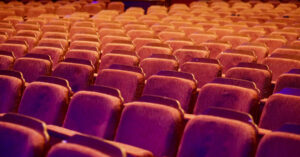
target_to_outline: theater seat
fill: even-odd
[[[39,77],[42,75],[50,75],[52,70],[52,61],[50,57],[50,56],[42,54],[37,54],[31,53],[17,59],[16,60],[13,68],[14,70],[22,72],[24,78],[26,82],[30,82],[34,81]]]
[[[0,136],[1,140],[0,145],[0,156],[11,157],[21,157],[19,156],[25,157],[44,156],[46,151],[48,142],[49,140],[49,136],[46,130],[45,123],[41,121],[31,117],[18,114],[8,113],[0,118]]]
[[[262,97],[266,97],[270,95],[268,94],[271,94],[271,86],[272,74],[268,67],[266,65],[253,63],[247,63],[244,62],[240,63],[236,66],[231,68],[226,72],[225,76],[229,78],[243,79],[244,80],[253,81],[256,85],[257,87],[260,91]]]
[[[217,78],[211,82],[204,85],[199,93],[195,106],[194,110],[194,114],[201,114],[205,112],[208,107],[222,107],[236,110],[242,112],[250,113],[254,116],[257,116],[259,97],[259,92],[256,87],[254,83],[249,81],[236,79],[222,78]]]
[[[217,77],[221,77],[222,73],[222,68],[218,60],[206,58],[194,58],[190,61],[186,62],[180,66],[180,71],[184,72],[191,73],[195,76],[195,78],[198,82],[198,86],[196,87],[200,88],[207,83],[208,83],[212,81]]]
[[[70,92],[70,88],[67,80],[55,77],[49,77],[43,76],[36,81],[29,84],[24,92],[18,111],[19,113],[34,117],[39,119],[43,121],[48,124],[61,125],[64,119],[67,109],[67,105],[69,101]]]
[[[180,102],[181,106],[185,112],[190,113],[193,107],[193,102],[192,104],[194,94],[196,93],[197,82],[192,74],[188,73],[173,71],[161,71],[156,74],[157,75],[152,75],[147,81],[145,87],[143,91],[143,95],[153,95],[162,96],[178,100]]]
[[[114,88],[119,89],[123,98],[124,98],[124,102],[130,102],[136,100],[140,97],[144,84],[144,75],[141,69],[142,68],[137,67],[124,65],[117,64],[113,64],[107,69],[105,69],[99,72],[95,82],[95,85],[99,85],[108,86]]]
[[[18,110],[18,106],[22,95],[23,89],[24,91],[25,82],[21,72],[5,70],[0,70],[0,87],[1,85],[0,94],[0,112],[3,113],[11,112],[15,112]]]
[[[286,156],[293,157],[297,157],[300,152],[299,148],[300,142],[300,134],[299,129],[300,131],[299,122],[297,126],[297,124],[287,124],[283,126],[278,130],[265,135],[261,140],[258,146],[257,152],[256,155],[258,157],[264,157],[268,156],[277,157]]]
[[[300,115],[298,114],[300,109],[300,99],[299,95],[300,91],[298,88],[285,88],[280,91],[276,93],[271,95],[268,99],[263,109],[259,124],[259,127],[262,128],[272,130],[276,130],[280,128],[283,124],[288,123],[300,123]]]
[[[233,111],[233,110],[213,108],[209,110],[203,115],[199,115],[191,119],[187,124],[185,128],[177,156],[178,157],[197,157],[204,156],[208,157],[221,156],[240,156],[249,157],[254,156],[256,147],[257,139],[257,129],[254,124],[253,120],[249,114]]]
[[[285,88],[300,88],[300,83],[299,85],[300,79],[300,70],[298,69],[292,69],[288,72],[284,73],[280,75],[276,83],[274,88],[274,92],[273,93],[279,92],[280,91]]]
[[[140,62],[140,66],[145,74],[145,77],[146,79],[162,70],[168,70],[173,71],[171,70],[177,71],[178,67],[178,63],[175,57],[171,55],[159,54],[153,54],[153,55],[147,58],[146,58]]]
[[[83,133],[95,136],[102,138],[113,140],[114,136],[119,120],[121,114],[123,98],[121,97],[120,90],[103,86],[91,86],[88,90],[80,91],[74,94],[70,103],[63,126],[66,128],[77,131]]]
[[[12,69],[14,61],[15,61],[15,55],[14,57],[13,52],[9,51],[0,51],[0,70],[8,70]]]
[[[178,103],[177,105],[171,106],[164,105],[162,101],[160,102],[148,102],[136,101],[125,104],[125,107],[122,113],[121,120],[117,132],[116,136],[115,141],[127,144],[148,150],[152,152],[154,156],[175,156],[179,142],[181,133],[183,128],[183,114]]]
[[[91,61],[82,59],[74,58],[68,58],[61,62],[55,67],[55,68],[52,74],[54,76],[63,78],[68,80],[72,89],[72,91],[76,92],[83,89],[86,89],[92,82],[94,70],[94,66],[92,65]]]

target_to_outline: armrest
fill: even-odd
[[[126,154],[126,156],[131,157],[154,157],[152,153],[152,152],[149,151],[144,149],[129,145],[114,141],[110,141],[106,140],[107,142],[117,146],[118,147],[119,147],[125,150]]]
[[[80,133],[79,132],[64,128],[59,126],[51,125],[47,125],[47,132],[49,133],[50,139],[50,145],[53,145],[62,141],[63,140],[65,140],[76,134],[82,134]]]

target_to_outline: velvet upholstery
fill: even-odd
[[[39,76],[44,75],[50,75],[52,68],[52,64],[51,60],[36,58],[27,57],[23,57],[16,59],[13,69],[17,71],[21,71],[26,82],[31,82],[36,80]]]
[[[8,70],[12,68],[13,66],[14,60],[15,62],[15,56],[14,58],[13,52],[9,51],[1,51],[0,54],[0,70]]]
[[[153,75],[147,80],[145,87],[143,91],[143,95],[152,95],[163,96],[175,99],[179,101],[183,110],[188,113],[192,111],[192,107],[190,104],[191,98],[195,91],[197,85],[195,81],[179,77],[173,76]]]
[[[97,77],[95,83],[95,85],[100,85],[107,86],[119,89],[123,98],[124,98],[124,102],[129,102],[137,99],[141,94],[142,88],[143,90],[144,80],[144,75],[141,73],[130,71],[123,70],[119,69],[105,69],[101,71],[100,72]]]
[[[149,43],[161,43],[161,42],[158,38],[142,37],[138,37],[134,39],[133,38],[132,43],[135,45],[136,49],[137,50],[143,46]]]
[[[229,157],[249,156],[248,157],[254,156],[256,141],[256,134],[255,130],[251,125],[235,120],[207,115],[199,115],[189,121],[185,128],[177,156],[178,157],[216,157],[218,156]]]
[[[33,127],[37,127],[32,123],[40,123],[38,127],[45,127],[44,123],[39,121],[37,122],[32,122],[32,120],[27,121],[27,117],[21,116],[23,117],[18,118],[12,117],[7,118],[6,115],[1,119],[0,124],[0,136],[1,140],[0,147],[0,156],[15,157],[33,157],[44,156],[46,148],[46,145],[48,141],[48,135],[45,131],[45,128],[40,128],[45,132],[40,132],[35,128]],[[21,123],[26,123],[24,124]]]
[[[195,106],[194,110],[194,114],[200,114],[204,112],[207,108],[211,106],[228,108],[248,113],[256,113],[256,112],[258,108],[259,94],[256,90],[235,85],[224,84],[220,83],[215,83],[211,82],[213,83],[208,83],[203,86],[200,91]]]
[[[164,43],[169,45],[172,50],[175,51],[179,49],[184,47],[185,46],[192,46],[195,44],[187,38],[188,39],[183,38],[185,39],[179,39],[181,38],[177,39],[176,38],[174,39],[170,39],[165,41]]]
[[[173,55],[177,57],[179,64],[181,65],[188,61],[189,61],[193,58],[208,58],[210,53],[205,47],[197,46],[187,46],[180,48],[173,52]]]
[[[269,36],[260,37],[256,39],[256,42],[263,43],[267,45],[269,49],[269,53],[272,53],[275,49],[285,45],[287,42],[287,40],[282,36],[269,35]]]
[[[297,73],[284,73],[280,75],[276,83],[274,88],[274,92],[273,93],[279,92],[280,91],[285,88],[300,88],[300,83],[299,85],[300,79],[300,75]]]
[[[259,143],[256,155],[258,157],[272,156],[273,157],[279,157],[283,156],[296,157],[298,156],[300,152],[299,148],[300,142],[300,135],[298,134],[291,133],[278,131],[279,132],[272,132],[264,136]]]
[[[27,52],[27,47],[28,46],[19,44],[5,43],[1,43],[0,46],[0,50],[8,51],[12,51],[15,57],[18,58],[24,56]]]
[[[169,59],[163,58],[162,58],[148,57],[150,58],[146,58],[140,62],[140,66],[145,74],[145,79],[146,79],[162,70],[175,70],[175,72],[178,68],[178,64],[176,60]]]
[[[106,54],[109,53],[114,50],[121,50],[130,51],[134,51],[135,49],[134,45],[130,43],[123,43],[115,41],[114,41],[110,43],[108,43],[103,47],[102,48],[102,54]]]
[[[300,106],[299,104],[300,100],[299,96],[283,94],[281,93],[275,93],[269,97],[263,109],[259,124],[259,127],[266,129],[272,130],[276,130],[280,128],[283,124],[288,123],[294,123],[299,124],[300,122],[300,118],[299,114]]]
[[[100,93],[92,91],[79,91],[73,95],[72,99],[69,106],[64,123],[63,127],[70,129],[83,133],[95,136],[112,140],[114,138],[114,134],[117,127],[122,107],[122,100],[115,96],[109,95],[104,93]]]
[[[183,117],[182,113],[177,109],[171,107],[153,103],[139,102],[132,102],[124,105],[126,106],[123,111],[115,140],[120,142],[142,148],[148,150],[152,152],[154,156],[176,156],[177,148],[178,146],[183,125]],[[128,128],[132,128],[129,131]]]
[[[218,54],[219,54],[223,51],[232,47],[231,46],[229,43],[221,41],[206,41],[208,42],[204,42],[200,45],[203,46],[207,47],[210,52],[210,58],[216,58]]]
[[[236,48],[238,46],[242,44],[250,41],[251,39],[250,37],[241,35],[232,35],[228,34],[230,35],[226,35],[221,38],[221,40],[229,42],[232,46],[232,48]]]
[[[89,60],[93,63],[94,67],[97,67],[98,63],[99,65],[99,60],[100,56],[99,53],[98,53],[94,51],[88,50],[72,49],[70,50],[66,53],[65,58],[77,58],[82,59]]]
[[[23,78],[19,78],[14,76],[2,74],[0,74],[0,84],[1,88],[0,93],[0,112],[2,113],[11,112],[15,112],[17,111],[19,102],[21,98],[24,84],[24,82]]]
[[[154,54],[168,54],[168,55],[172,54],[172,50],[166,45],[160,45],[156,46],[148,45],[153,43],[149,43],[149,44],[147,44],[143,46],[136,51],[137,54],[140,58],[142,60],[148,57],[149,57]]]
[[[253,81],[256,85],[259,90],[260,90],[262,98],[263,97],[265,97],[269,95],[271,91],[271,86],[272,74],[269,70],[259,69],[248,67],[233,67],[226,71],[226,73],[225,76],[229,78],[243,79],[244,80]]]
[[[89,65],[72,62],[62,62],[57,65],[52,74],[54,76],[55,76],[67,79],[69,82],[71,87],[74,92],[78,91],[82,89],[86,89],[91,83],[92,78],[93,76],[94,70],[93,66]]]
[[[62,60],[63,54],[63,50],[59,48],[50,47],[42,46],[36,46],[38,47],[34,47],[29,53],[33,53],[40,54],[49,55],[51,58],[53,62],[54,67],[58,62]]]
[[[199,33],[195,33],[188,36],[194,43],[199,45],[200,44],[207,41],[211,40],[215,40],[219,37],[214,33],[204,32],[197,32]]]
[[[222,67],[218,64],[203,62],[195,62],[189,61],[180,66],[180,71],[185,72],[192,73],[195,77],[198,82],[197,87],[200,88],[207,83],[211,82],[213,80],[217,77],[220,77],[222,73]]]
[[[262,61],[268,54],[268,48],[265,44],[257,43],[246,43],[242,44],[236,47],[237,50],[244,50],[253,51],[254,53],[257,57],[257,61],[258,63],[262,63]]]
[[[220,62],[223,68],[223,73],[224,73],[229,69],[237,65],[242,62],[247,62],[249,63],[256,62],[256,58],[252,52],[250,51],[240,50],[231,49],[227,49],[221,53],[216,57]],[[242,52],[250,52],[248,53],[250,54],[243,53]],[[232,50],[234,52],[229,52]],[[241,54],[240,52],[238,51],[241,51]],[[236,50],[237,52],[235,52]]]
[[[22,98],[21,101],[18,112],[22,114],[23,114],[37,118],[44,121],[45,123],[50,124],[61,125],[64,119],[66,111],[67,111],[67,105],[69,101],[69,89],[63,86],[56,84],[44,82],[32,82],[27,86]]]
[[[123,54],[111,53],[107,53],[109,54],[106,54],[101,57],[101,61],[100,65],[99,70],[100,71],[104,69],[106,69],[110,67],[110,65],[115,64],[121,64],[131,66],[137,66],[139,61],[137,57],[133,55]]]
[[[287,57],[278,57],[274,56],[274,58],[271,54],[271,56],[266,58],[263,60],[263,64],[268,65],[270,69],[272,72],[272,81],[277,81],[280,75],[291,70],[291,69],[300,68],[300,63],[298,59],[297,60],[298,55],[289,57],[287,54]],[[275,55],[274,53],[273,55]]]

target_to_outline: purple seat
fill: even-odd
[[[155,103],[151,102],[146,102],[138,101],[125,104],[125,107],[123,111],[115,140],[118,142],[120,142],[141,148],[148,150],[152,152],[154,156],[175,156],[176,154],[178,145],[180,141],[180,135],[182,131],[183,127],[183,112],[179,109],[179,105],[171,107],[163,104],[163,101]]]
[[[223,78],[217,78],[210,83],[208,83],[202,87],[197,99],[194,110],[194,114],[202,114],[209,107],[221,107],[228,108],[243,112],[250,113],[255,116],[257,116],[259,97],[259,92],[256,87],[254,83],[249,81],[237,79]]]
[[[297,125],[293,125],[289,124],[291,125],[285,125],[280,129],[278,131],[274,131],[270,133],[265,135],[261,140],[258,146],[258,149],[256,155],[258,157],[267,157],[265,156],[279,157],[284,156],[295,157],[299,156],[300,152],[299,146],[300,144],[300,129],[299,124]]]
[[[261,94],[262,97],[266,97],[270,95],[271,91],[271,87],[272,73],[271,73],[266,65],[253,63],[242,63],[244,62],[240,63],[236,66],[231,68],[226,72],[225,76],[229,78],[233,78],[245,80],[252,81],[256,84],[257,88],[260,90]]]
[[[300,55],[293,54],[287,55],[289,54],[281,54],[273,53],[275,54],[270,54],[272,55],[268,57],[263,60],[263,64],[267,65],[270,69],[272,72],[272,81],[277,81],[277,80],[281,74],[285,73],[291,70],[291,69],[300,68]]]
[[[26,116],[19,114],[15,114],[9,113],[4,115],[4,116],[0,118],[0,136],[1,140],[0,145],[0,156],[11,157],[27,157],[42,156],[45,154],[47,147],[47,142],[49,141],[49,137],[46,131],[45,124],[41,121],[28,116]]]
[[[84,135],[75,135],[70,138],[66,140],[66,142],[59,143],[53,146],[52,147],[48,153],[47,157],[64,157],[68,156],[77,157],[101,157],[125,157],[126,152],[122,149],[119,147],[101,139],[90,136]]]
[[[150,57],[146,58],[140,62],[140,66],[143,70],[145,74],[145,77],[146,79],[162,70],[166,70],[173,71],[171,70],[177,71],[178,67],[178,63],[176,58],[172,55],[162,54],[152,54]]]
[[[76,58],[83,59],[91,61],[94,66],[94,67],[98,67],[100,55],[98,52],[89,50],[76,49],[72,49],[70,50],[66,53],[65,58]]]
[[[58,63],[59,62],[62,60],[64,53],[62,49],[60,48],[44,46],[37,46],[32,49],[31,49],[29,53],[37,54],[41,54],[48,55],[50,56],[52,61],[53,61],[53,67],[55,67]]]
[[[109,67],[109,69],[103,69],[98,75],[95,82],[95,85],[100,85],[112,87],[120,90],[121,94],[124,99],[124,102],[129,102],[135,100],[139,97],[140,97],[144,84],[144,75],[142,71],[139,67],[128,66],[124,65],[114,64]]]
[[[16,71],[0,70],[0,88],[1,86],[0,95],[0,113],[12,112],[16,112],[18,108],[18,105],[20,101],[24,87],[24,82],[25,82],[23,78],[22,73]]]
[[[50,75],[52,70],[52,61],[50,56],[42,54],[28,54],[23,57],[21,57],[17,59],[16,60],[13,68],[14,70],[22,72],[24,78],[26,82],[31,82],[36,80],[36,79],[42,75]]]
[[[55,68],[52,74],[54,76],[60,77],[68,80],[72,89],[72,91],[76,92],[80,90],[85,89],[90,85],[93,78],[94,68],[94,67],[91,62],[92,61],[82,59],[74,58],[68,58],[61,62],[55,67]]]
[[[274,91],[273,93],[279,92],[280,91],[285,88],[300,88],[300,83],[299,85],[300,79],[300,69],[291,69],[289,72],[281,74],[278,79],[275,85]]]
[[[44,76],[37,79],[38,80],[29,84],[26,88],[22,97],[18,112],[22,114],[28,115],[39,119],[44,121],[45,123],[50,124],[61,125],[64,119],[67,109],[69,100],[70,92],[70,88],[67,80],[55,77]]]
[[[8,70],[12,69],[14,61],[15,61],[15,56],[14,56],[12,51],[1,51],[0,49],[0,70]]]
[[[198,82],[198,88],[200,88],[207,83],[211,82],[212,81],[217,77],[221,77],[222,73],[222,68],[218,60],[214,59],[202,58],[194,58],[190,61],[186,62],[180,66],[180,71],[183,72],[192,73],[195,77]]]
[[[15,57],[18,58],[23,56],[27,53],[28,47],[27,43],[26,42],[26,41],[9,40],[8,40],[6,41],[4,42],[6,43],[1,43],[0,46],[0,50],[5,51],[12,51]]]
[[[99,68],[99,72],[104,69],[110,68],[109,67],[113,64],[119,64],[131,66],[137,66],[139,61],[138,57],[136,56],[134,51],[118,50],[112,50],[111,52],[106,54],[101,57],[101,63]]]
[[[123,99],[118,89],[111,88],[103,86],[91,86],[90,90],[84,91],[80,91],[74,94],[70,103],[63,126],[66,128],[77,131],[83,133],[103,138],[112,140],[114,138],[114,134],[118,124],[121,113]]]
[[[195,157],[204,156],[208,157],[219,156],[227,157],[232,156],[240,156],[249,157],[254,156],[256,147],[257,135],[257,129],[250,115],[245,113],[237,112],[232,110],[216,108],[211,108],[203,115],[199,115],[190,120],[187,124],[185,128],[177,156],[178,157]]]
[[[300,114],[299,116],[300,108],[300,89],[294,88],[285,88],[279,92],[274,94],[269,97],[263,109],[263,111],[260,119],[259,126],[261,128],[272,130],[275,130],[280,128],[283,124],[288,123],[293,123],[300,124]]]
[[[206,47],[202,46],[185,46],[181,48],[174,51],[174,54],[177,58],[180,65],[184,64],[185,62],[189,61],[193,58],[208,58],[210,53]]]
[[[192,97],[196,92],[197,82],[192,74],[188,73],[179,72],[173,71],[161,71],[155,75],[153,75],[149,78],[148,78],[147,82],[143,91],[143,95],[153,95],[164,96],[166,97],[175,99],[179,101],[184,111],[188,113],[191,113],[193,106],[192,107],[193,101]]]
[[[229,69],[237,65],[242,62],[246,62],[251,63],[256,62],[256,57],[253,52],[254,51],[242,50],[232,49],[228,49],[222,52],[223,53],[218,54],[216,58],[220,61],[220,63],[223,67],[223,73],[224,73]]]

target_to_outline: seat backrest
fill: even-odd
[[[190,61],[186,62],[180,66],[180,71],[185,72],[192,73],[195,77],[198,82],[198,87],[200,88],[207,83],[211,82],[212,81],[217,77],[220,77],[222,73],[222,68],[218,61],[219,60],[214,59],[204,58],[192,58]]]
[[[55,68],[52,74],[54,76],[60,77],[64,78],[68,80],[73,91],[78,91],[82,89],[86,89],[91,83],[92,77],[93,79],[94,68],[93,64],[89,60],[74,58],[68,58],[61,62],[55,67]]]
[[[119,89],[124,99],[124,102],[129,102],[135,100],[139,97],[140,97],[144,84],[144,75],[142,69],[138,67],[124,65],[116,64],[112,64],[108,69],[104,69],[100,71],[96,79],[95,84],[96,85],[102,85],[111,87]]]
[[[36,81],[29,84],[26,88],[22,97],[18,112],[23,114],[37,118],[44,121],[45,123],[50,124],[61,125],[64,119],[67,109],[69,100],[70,92],[71,92],[67,80],[60,78],[45,76],[43,76]]]
[[[193,99],[191,98],[193,94],[195,94],[196,90],[197,82],[192,74],[188,73],[172,71],[161,71],[156,74],[157,75],[152,75],[147,81],[147,82],[143,91],[143,95],[154,95],[163,96],[175,99],[179,101],[184,111],[190,113],[193,107],[191,103]]]
[[[295,124],[293,125],[286,125],[276,131],[274,131],[265,135],[261,140],[258,146],[257,152],[256,155],[258,157],[270,156],[277,157],[284,156],[297,157],[300,152],[299,148],[300,140],[300,134],[299,130],[300,130],[299,124]]]
[[[150,151],[156,156],[175,156],[179,142],[180,135],[182,131],[183,123],[183,113],[179,110],[173,107],[162,105],[156,103],[142,102],[133,102],[125,104],[124,109],[122,113],[121,120],[118,128],[117,133],[115,140],[120,142],[142,148]]]
[[[70,103],[63,126],[66,128],[77,131],[83,133],[103,138],[112,140],[114,138],[114,134],[118,124],[121,113],[123,98],[122,98],[119,90],[113,88],[102,86],[91,86],[88,90],[84,91],[80,91],[74,94]]]
[[[164,54],[153,54],[148,58],[146,58],[140,62],[140,66],[143,70],[145,74],[145,78],[147,79],[148,78],[152,75],[158,73],[159,71],[166,70],[177,70],[178,68],[178,63],[175,57],[176,56]]]
[[[22,72],[23,75],[26,82],[31,82],[36,80],[39,76],[44,75],[50,75],[52,68],[52,61],[50,55],[40,54],[29,53],[23,57],[21,57],[17,59],[16,60],[13,68],[14,70]]]
[[[217,78],[210,83],[205,84],[201,89],[198,96],[195,106],[194,110],[194,114],[200,114],[204,112],[207,108],[212,106],[228,108],[243,112],[250,113],[255,116],[258,110],[259,92],[256,87],[254,83],[249,81],[236,79],[222,78]]]
[[[183,157],[190,156],[188,157],[207,156],[254,156],[255,151],[256,147],[257,137],[257,129],[250,116],[244,113],[236,112],[231,110],[216,108],[208,110],[205,115],[200,115],[195,117],[188,122],[185,128],[177,156],[178,157]],[[241,136],[236,137],[237,133]],[[248,122],[248,120],[252,120],[252,122]],[[211,140],[207,140],[208,137]]]
[[[291,69],[289,72],[281,74],[278,79],[276,83],[274,88],[274,92],[273,93],[279,92],[280,91],[285,88],[300,88],[299,80],[300,78],[300,70],[298,69]]]
[[[21,151],[23,156],[43,156],[45,153],[47,148],[47,144],[49,140],[49,136],[47,132],[45,123],[32,117],[26,116],[20,114],[12,113],[8,113],[0,118],[0,126],[1,138],[0,151],[1,149],[0,156],[20,156]]]
[[[299,106],[300,98],[300,90],[297,88],[285,88],[280,91],[276,93],[271,95],[268,99],[263,109],[259,124],[259,127],[266,129],[273,130],[279,129],[283,124],[288,123],[300,123],[300,117],[298,113],[300,109],[300,104]]]
[[[3,113],[12,112],[16,112],[18,108],[18,105],[20,101],[22,95],[23,89],[24,91],[25,82],[23,76],[21,72],[6,70],[0,70],[0,86],[2,87],[0,91],[0,112]]]
[[[262,97],[265,97],[269,95],[271,91],[271,87],[272,73],[269,71],[267,66],[265,65],[253,63],[243,63],[243,62],[234,67],[230,68],[226,73],[225,76],[229,78],[233,78],[245,80],[252,81],[256,84],[257,87],[260,91]]]

